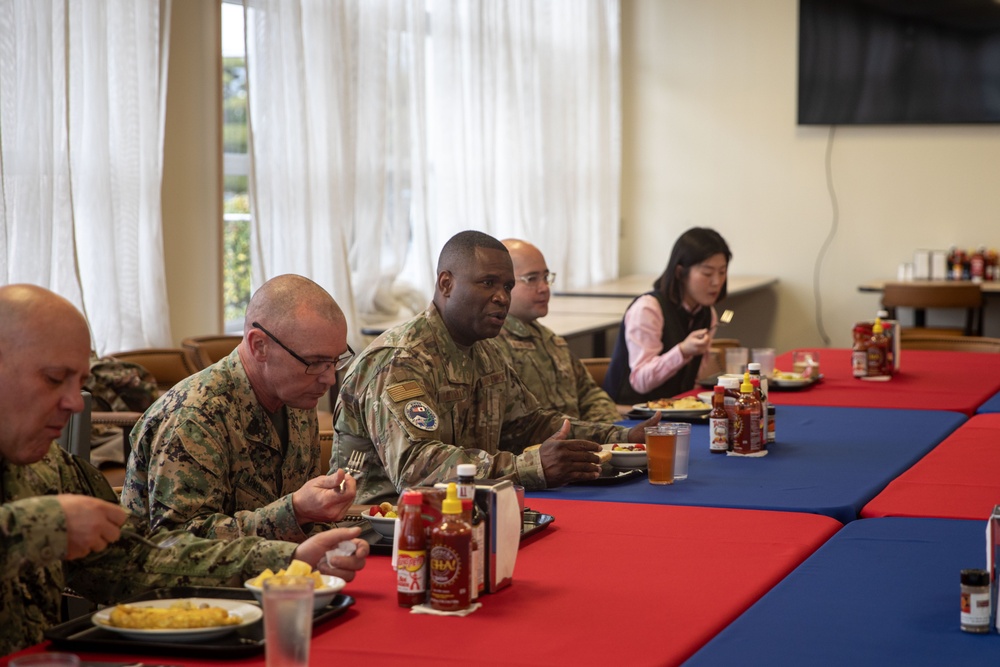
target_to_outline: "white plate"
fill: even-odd
[[[396,523],[396,518],[388,518],[381,516],[372,516],[365,513],[360,516],[368,520],[377,533],[383,536],[391,539],[393,537]]]
[[[779,379],[775,378],[768,381],[768,386],[770,387],[787,388],[800,387],[808,385],[815,381],[811,378],[789,379]]]
[[[319,610],[329,605],[338,592],[344,588],[347,582],[342,578],[331,575],[320,575],[324,583],[324,588],[317,588],[314,592],[314,609]],[[244,587],[253,593],[258,602],[263,603],[263,588],[252,585],[248,581],[244,583]]]
[[[189,601],[196,606],[204,604],[215,607],[220,607],[242,618],[242,622],[234,625],[183,629],[146,629],[122,628],[110,625],[109,619],[114,607],[108,607],[93,614],[92,619],[93,624],[102,628],[122,635],[131,639],[157,641],[164,640],[172,642],[195,642],[219,637],[259,621],[262,616],[261,608],[245,601],[229,599],[203,598],[184,598],[178,599],[148,600],[129,604],[135,607],[168,607],[180,601]]]
[[[665,408],[649,408],[646,403],[640,403],[632,406],[633,410],[650,413],[658,412],[665,418],[675,417],[682,418],[680,417],[688,418],[704,416],[711,412],[711,406],[706,406],[705,408],[691,409]]]
[[[616,443],[602,444],[602,449],[611,452],[612,456],[611,461],[611,465],[616,468],[643,468],[647,467],[648,459],[646,451],[617,451],[613,449]]]
[[[713,398],[714,394],[714,390],[710,391],[701,392],[697,394],[697,398],[703,402],[711,405]]]

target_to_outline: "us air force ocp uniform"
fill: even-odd
[[[581,361],[573,355],[565,339],[538,322],[526,323],[508,314],[498,340],[503,343],[502,348],[516,374],[544,407],[553,409],[573,418],[594,422],[614,422],[622,418],[612,400],[596,382]]]
[[[464,350],[454,343],[433,303],[424,313],[378,337],[352,364],[343,383],[334,416],[335,435],[330,469],[342,468],[356,449],[367,453],[365,474],[358,483],[357,503],[374,503],[396,499],[402,487],[435,483],[454,475],[458,463],[475,463],[479,478],[509,478],[529,489],[546,487],[538,450],[523,451],[529,445],[541,443],[558,432],[565,417],[557,411],[540,408],[536,399],[509,367],[496,339],[481,340]],[[572,438],[602,442],[627,440],[628,428],[572,420]]]

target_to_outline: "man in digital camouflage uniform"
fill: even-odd
[[[476,231],[458,233],[442,248],[433,302],[424,313],[378,337],[359,357],[345,377],[334,415],[333,467],[342,466],[356,449],[367,453],[365,474],[359,482],[358,503],[394,500],[403,487],[433,483],[454,475],[457,463],[475,463],[478,478],[509,478],[527,488],[555,487],[576,480],[596,479],[600,474],[595,441],[643,441],[642,426],[631,429],[605,424],[566,420],[559,412],[540,408],[535,398],[508,366],[496,340],[507,314],[514,277],[509,253],[498,240]],[[524,450],[541,442],[540,448]]]
[[[290,274],[274,277],[255,292],[248,305],[242,341],[229,356],[177,384],[154,403],[131,433],[132,448],[122,494],[122,506],[135,517],[148,519],[153,530],[183,528],[202,536],[226,539],[250,535],[298,542],[344,516],[355,496],[355,481],[341,471],[325,476],[325,461],[321,470],[316,404],[336,381],[336,371],[351,358],[345,315],[325,289],[304,277]]]
[[[499,338],[510,365],[543,407],[554,409],[572,418],[595,422],[614,422],[622,418],[614,402],[596,382],[581,361],[573,354],[564,338],[537,321],[546,315],[551,294],[550,285],[554,275],[549,272],[544,256],[538,248],[524,240],[508,239],[503,241],[510,254],[516,281],[511,294],[509,311]]]
[[[325,572],[350,579],[363,567],[368,548],[356,528],[330,530],[299,544],[250,538],[223,542],[184,535],[176,546],[158,551],[131,540],[118,541],[127,518],[103,476],[86,462],[63,451],[54,443],[72,413],[84,408],[80,392],[89,371],[90,338],[87,323],[72,304],[49,291],[32,285],[9,285],[0,289],[0,452],[0,656],[42,641],[44,629],[59,622],[61,593],[67,586],[95,602],[111,603],[155,587],[178,585],[238,586],[267,567],[286,567],[294,556]],[[326,552],[348,538],[356,543],[356,555],[325,561]],[[145,534],[145,522],[129,521],[129,527]]]

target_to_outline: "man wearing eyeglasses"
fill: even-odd
[[[555,275],[549,271],[544,256],[538,248],[528,242],[517,239],[507,239],[502,242],[509,251],[516,281],[511,292],[509,311],[499,338],[511,364],[518,376],[537,398],[542,406],[556,410],[570,417],[593,422],[614,422],[622,418],[615,404],[571,351],[565,339],[537,321],[548,314],[548,307]]]
[[[336,374],[354,355],[347,343],[347,319],[332,297],[322,287],[304,277],[288,274],[269,279],[252,297],[247,308],[243,340],[228,357],[179,383],[154,403],[131,433],[132,449],[121,499],[122,506],[133,515],[147,518],[153,530],[183,528],[202,536],[228,539],[249,535],[299,542],[343,517],[355,497],[356,481],[341,470],[325,476],[327,461],[321,464],[316,405],[336,381]]]

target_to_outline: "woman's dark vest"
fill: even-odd
[[[625,328],[624,321],[619,330],[618,337],[603,384],[604,389],[617,404],[631,405],[659,398],[667,398],[694,389],[702,358],[701,354],[692,358],[671,377],[647,394],[640,394],[633,389],[629,381],[630,369],[627,346],[625,340]],[[661,338],[664,352],[668,351],[674,346],[685,339],[692,330],[708,328],[711,324],[712,312],[710,308],[702,308],[692,315],[682,305],[669,302],[666,297],[657,291],[646,293],[658,299],[663,314],[664,324]]]

